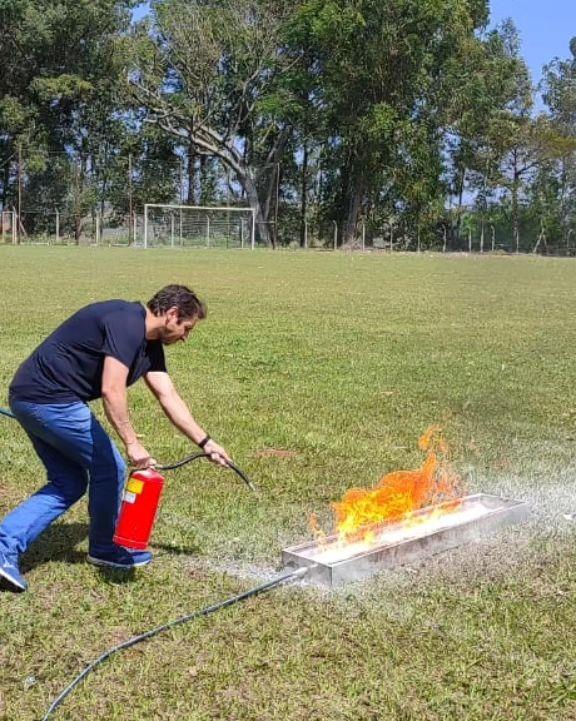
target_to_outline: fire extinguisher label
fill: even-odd
[[[138,479],[130,478],[127,483],[126,490],[137,495],[141,494],[144,486],[144,482]]]
[[[133,504],[136,502],[137,495],[134,493],[127,490],[126,489],[123,496],[123,500],[128,503]]]

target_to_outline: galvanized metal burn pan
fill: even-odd
[[[371,576],[379,571],[411,563],[440,552],[480,539],[502,527],[525,520],[529,512],[528,503],[486,494],[477,494],[462,498],[460,503],[455,509],[453,501],[417,511],[407,520],[372,529],[374,537],[370,544],[364,542],[342,543],[338,536],[327,537],[322,542],[314,541],[284,549],[282,557],[284,566],[288,568],[309,567],[308,580],[330,586],[337,586]]]

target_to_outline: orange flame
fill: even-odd
[[[451,467],[447,457],[448,449],[439,426],[431,426],[419,440],[419,448],[427,453],[425,461],[420,469],[409,471],[395,471],[382,477],[376,487],[371,489],[353,488],[347,491],[341,500],[332,504],[335,517],[335,530],[345,542],[362,539],[369,541],[375,525],[388,523],[405,519],[418,509],[448,501],[454,500],[454,505],[450,504],[447,510],[452,510],[460,504],[458,498],[462,495],[461,480]],[[315,536],[322,540],[317,518],[314,513],[311,523]]]

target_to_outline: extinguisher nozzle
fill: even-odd
[[[244,482],[251,491],[258,494],[258,489],[242,470],[237,467],[236,465],[231,462],[228,463],[229,468],[235,472]]]

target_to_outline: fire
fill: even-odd
[[[373,489],[353,488],[347,491],[340,501],[332,503],[335,520],[335,531],[340,537],[342,541],[349,542],[361,539],[369,543],[374,536],[374,526],[407,519],[419,509],[452,500],[454,504],[449,504],[447,510],[453,510],[460,504],[459,497],[463,495],[460,478],[450,466],[448,458],[448,449],[439,426],[431,426],[419,440],[419,448],[427,454],[421,469],[407,471],[396,471],[383,476]],[[313,533],[321,542],[325,535],[319,527],[317,518],[314,513],[310,523]]]

